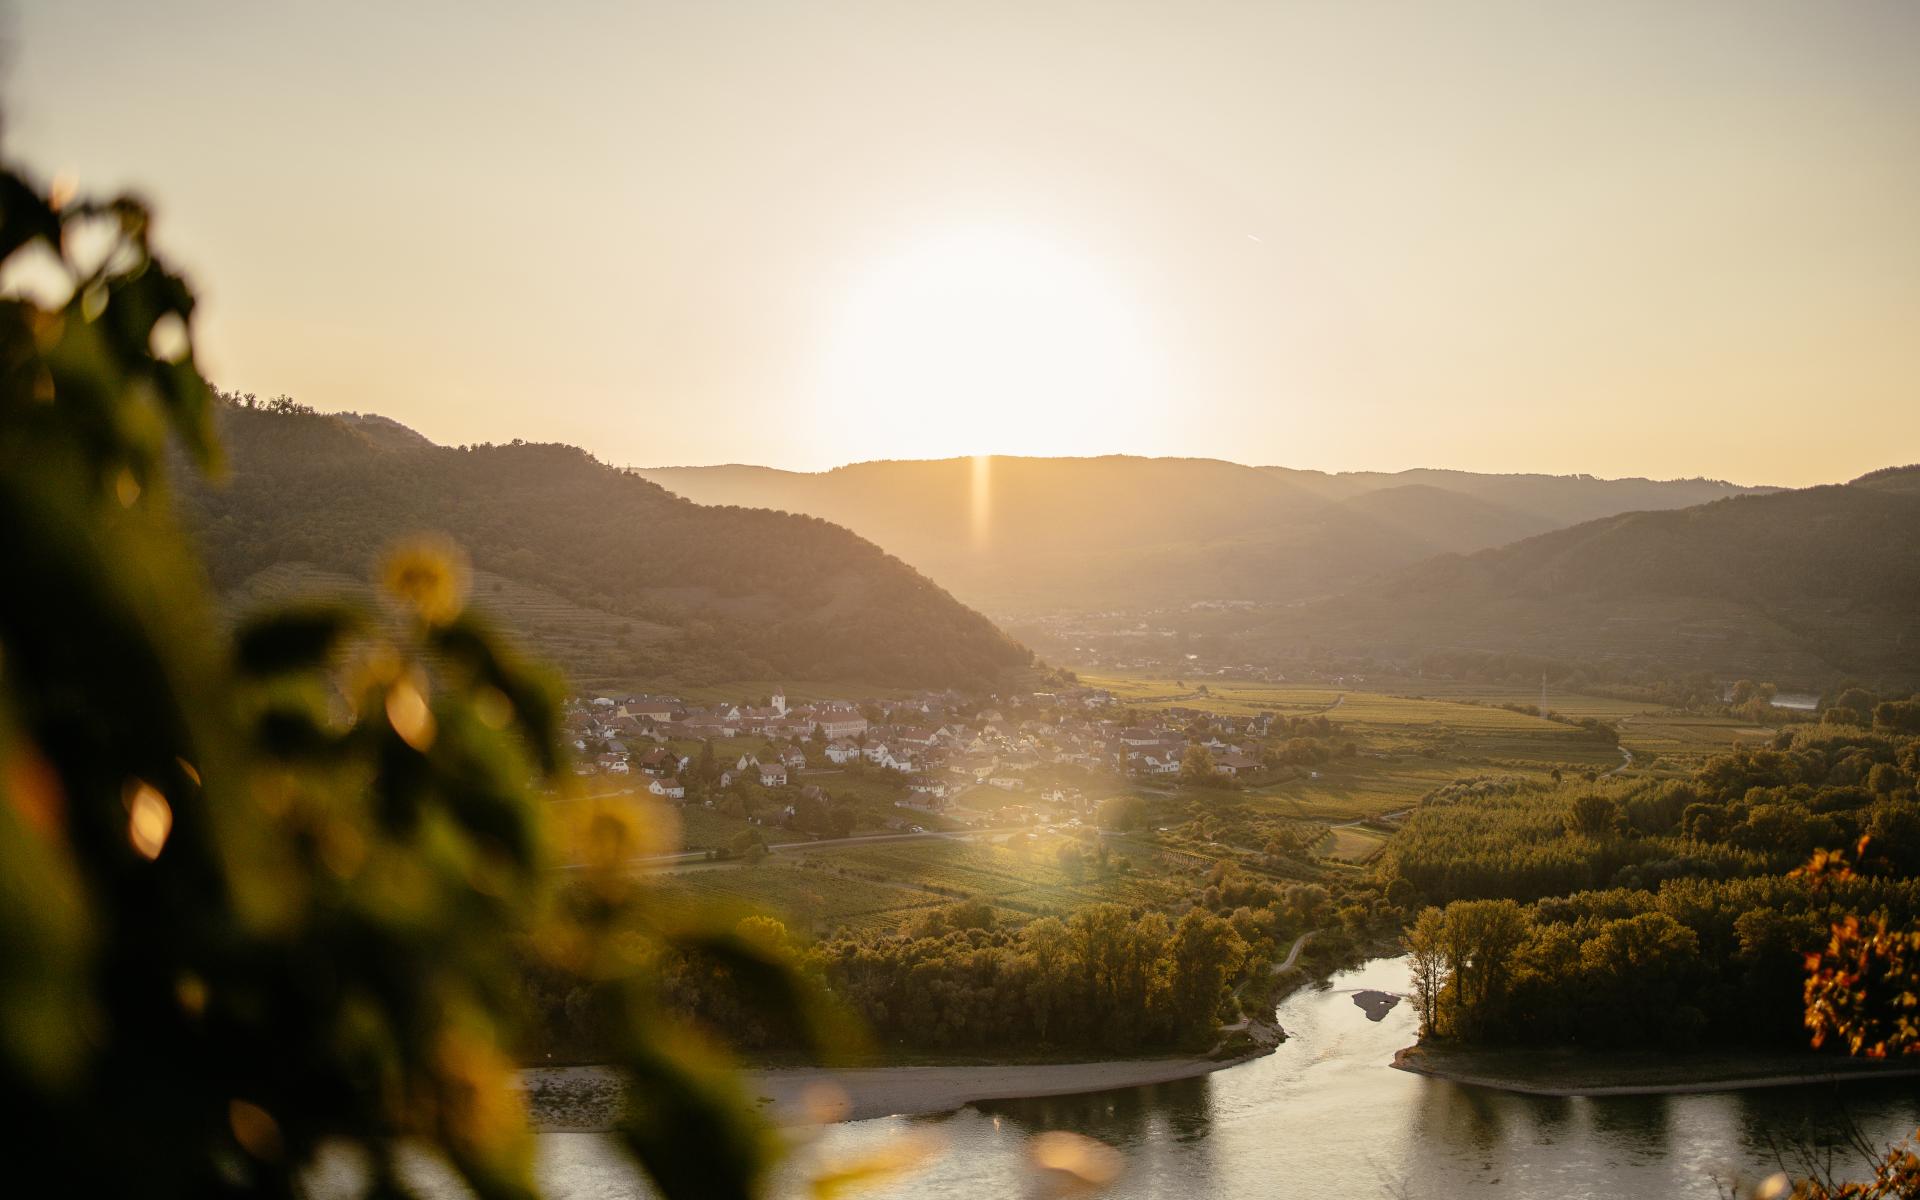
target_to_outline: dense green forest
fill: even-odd
[[[771,916],[750,916],[739,923],[743,935],[774,947],[854,1016],[888,1054],[1073,1055],[1205,1052],[1219,1041],[1219,1026],[1235,1016],[1234,994],[1247,989],[1246,1012],[1261,1009],[1259,984],[1300,933],[1319,929],[1322,953],[1339,956],[1367,929],[1393,923],[1398,914],[1369,887],[1337,894],[1321,884],[1278,881],[1221,866],[1172,908],[1107,903],[1012,925],[979,898],[931,910],[896,932],[837,935],[817,941],[800,940]],[[798,1044],[798,1033],[735,988],[727,972],[697,955],[680,955],[663,964],[669,999],[679,1013],[758,1053],[783,1052]],[[530,950],[522,988],[540,1039],[525,1054],[589,1060],[603,1058],[609,993],[547,970]]]
[[[1657,1041],[1787,1047],[1805,1046],[1805,961],[1828,941],[1830,927],[1855,913],[1902,928],[1920,915],[1919,705],[1852,689],[1823,723],[1780,732],[1764,747],[1739,747],[1711,758],[1685,778],[1553,787],[1496,778],[1452,784],[1424,802],[1392,843],[1382,870],[1389,896],[1410,910],[1426,904],[1409,931],[1427,1033],[1466,1041],[1628,1046]],[[1819,853],[1862,846],[1845,878],[1816,877],[1799,870]]]
[[[448,534],[472,558],[481,597],[537,649],[559,660],[579,680],[853,679],[890,686],[978,686],[1029,660],[1027,652],[927,579],[868,543],[822,520],[770,512],[697,506],[569,446],[525,444],[438,447],[380,418],[320,416],[289,403],[228,403],[217,412],[232,464],[227,480],[184,488],[180,506],[218,589],[246,597],[296,568],[295,586],[366,577],[379,551],[400,536],[424,530]]]

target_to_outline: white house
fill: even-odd
[[[685,798],[685,788],[677,778],[666,777],[652,779],[648,787],[649,792],[655,795],[670,799],[680,800]]]

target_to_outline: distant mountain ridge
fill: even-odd
[[[231,595],[278,593],[314,584],[339,591],[369,577],[382,548],[398,537],[423,530],[444,532],[464,547],[476,567],[477,601],[582,682],[665,678],[691,683],[731,680],[853,680],[888,687],[985,685],[1031,659],[1024,649],[917,571],[842,528],[810,517],[698,505],[570,446],[542,444],[442,448],[386,417],[228,407],[218,415],[232,470],[223,485],[187,481],[177,501],[184,523],[198,538],[214,584]]]
[[[1765,494],[1783,489],[1766,486],[1747,486],[1702,477],[1659,481],[1642,477],[1602,478],[1589,475],[1553,475],[1533,473],[1480,473],[1449,469],[1417,468],[1396,472],[1347,472],[1332,474],[1278,467],[1267,467],[1289,481],[1336,498],[1346,498],[1386,488],[1422,486],[1468,495],[1566,526],[1622,512],[1681,508],[1738,495]]]
[[[1735,497],[1677,510],[1621,514],[1542,534],[1504,547],[1424,561],[1327,603],[1287,611],[1241,636],[1246,646],[1412,656],[1436,649],[1530,654],[1567,660],[1629,662],[1819,684],[1850,677],[1907,684],[1920,680],[1920,467],[1877,471],[1849,484]]]
[[[808,513],[847,526],[921,569],[979,608],[1003,614],[1170,605],[1227,599],[1289,602],[1327,596],[1438,554],[1472,552],[1621,511],[1683,507],[1729,496],[1771,491],[1708,480],[1602,480],[1584,476],[1490,475],[1438,470],[1334,474],[1197,459],[1131,457],[1035,458],[996,456],[988,460],[986,501],[976,507],[974,459],[862,462],[815,474],[749,466],[646,468],[638,473],[692,500]]]

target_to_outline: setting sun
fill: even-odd
[[[0,1078],[0,1194],[256,1200],[775,1200],[856,1190],[880,1200],[1073,1194],[1115,1200],[1438,1197],[1448,1200],[1920,1200],[1920,0],[991,3],[234,3],[230,0],[0,2]]]
[[[1097,261],[1035,231],[966,226],[924,235],[880,258],[862,272],[831,315],[821,367],[821,402],[834,416],[833,428],[868,457],[940,457],[960,450],[1044,454],[1137,443],[1160,427],[1161,371],[1150,321],[1123,281],[1110,276]]]

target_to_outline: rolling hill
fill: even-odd
[[[477,601],[584,685],[654,679],[683,683],[776,679],[849,680],[885,687],[981,685],[1029,661],[1028,652],[924,576],[848,531],[814,517],[698,505],[568,446],[518,443],[457,449],[437,446],[385,418],[229,408],[220,417],[232,470],[222,485],[189,482],[178,498],[183,520],[199,539],[214,584],[237,601],[310,589],[361,590],[383,548],[402,535],[425,530],[445,533],[465,547],[474,564]]]
[[[694,501],[803,512],[845,525],[913,564],[979,608],[1013,617],[1052,611],[1161,606],[1220,600],[1293,601],[1336,594],[1368,578],[1439,554],[1476,551],[1586,520],[1630,510],[1677,508],[1754,490],[1714,481],[1601,480],[1583,476],[1483,475],[1452,471],[1335,474],[1244,466],[1219,460],[1127,457],[1033,458],[994,456],[978,469],[973,459],[861,463],[814,474],[745,466],[642,469],[641,474]]]
[[[1442,556],[1410,567],[1332,601],[1287,610],[1242,635],[1245,645],[1296,654],[1335,651],[1411,656],[1436,650],[1473,650],[1741,675],[1823,685],[1844,677],[1906,684],[1920,679],[1920,467],[1878,472],[1849,484],[1730,498],[1679,510],[1618,514],[1469,555]]]

